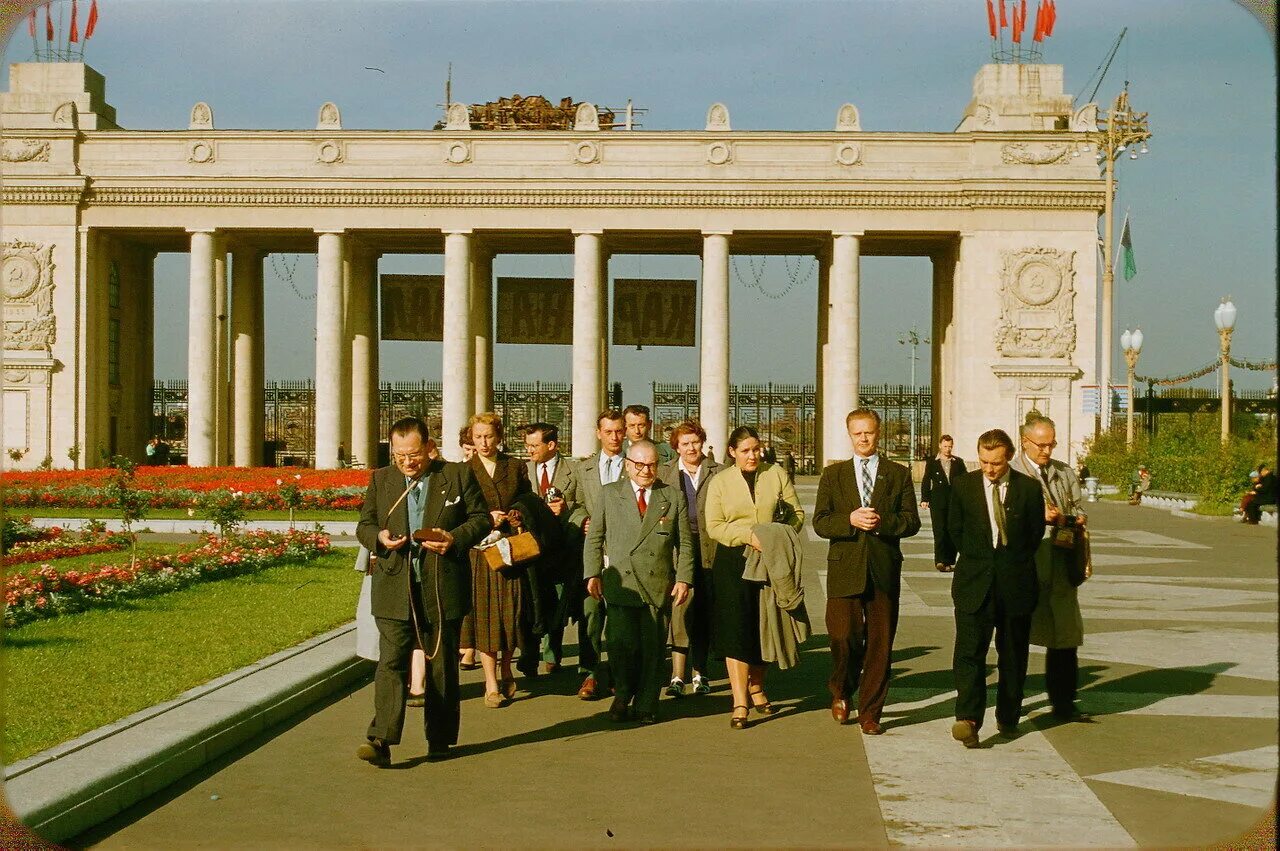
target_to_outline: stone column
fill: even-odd
[[[194,467],[212,466],[215,462],[216,416],[216,293],[214,259],[215,232],[211,230],[191,230],[190,237],[188,371],[187,451],[188,465]]]
[[[108,278],[110,244],[105,233],[83,226],[79,228],[80,247],[80,283],[82,319],[78,317],[81,324],[79,361],[83,365],[77,382],[78,397],[84,401],[79,411],[81,434],[79,465],[88,468],[102,465],[100,449],[108,449],[110,436],[109,335]]]
[[[951,359],[954,348],[953,303],[956,245],[951,245],[931,255],[932,271],[932,325],[933,355],[930,367],[932,394],[932,445],[936,446],[937,441],[941,434],[950,432],[953,427],[954,368]]]
[[[255,276],[259,283],[258,309],[253,316],[253,338],[254,344],[252,348],[250,386],[257,388],[252,399],[252,432],[257,438],[260,463],[266,463],[267,459],[261,456],[266,438],[265,371],[265,301],[261,283],[264,273],[263,267],[267,254],[264,250],[260,254],[255,267]]]
[[[315,441],[315,469],[334,469],[338,467],[338,445],[341,439],[342,374],[344,333],[343,324],[343,275],[344,235],[342,231],[318,231],[316,318]]]
[[[214,242],[215,322],[216,403],[215,408],[215,450],[214,465],[223,466],[228,465],[231,436],[230,411],[230,374],[228,272],[225,236],[216,235]]]
[[[828,332],[830,308],[830,281],[831,259],[829,250],[824,250],[817,257],[818,271],[817,326],[815,397],[814,450],[815,465],[820,469],[823,465],[826,430],[824,418],[824,385],[829,353]]]
[[[470,325],[472,232],[468,230],[445,231],[444,313],[442,387],[442,425],[438,443],[445,459],[461,460],[461,450],[455,438],[473,411],[475,393],[473,339]]]
[[[379,434],[377,419],[378,346],[377,323],[377,254],[366,249],[353,254],[352,265],[351,298],[348,317],[351,342],[351,422],[348,446],[352,457],[372,469],[376,465]]]
[[[700,359],[700,422],[707,434],[707,442],[713,447],[718,461],[727,459],[727,440],[730,432],[729,413],[730,344],[729,333],[729,232],[703,232],[702,297]]]
[[[576,455],[586,455],[596,450],[596,418],[600,411],[605,394],[601,348],[603,291],[601,274],[603,262],[602,231],[574,231],[574,277],[572,374],[572,452]]]
[[[339,368],[341,383],[339,420],[339,430],[340,440],[346,447],[346,456],[349,461],[353,450],[351,441],[353,417],[353,366],[352,361],[354,342],[352,327],[352,315],[354,311],[354,297],[355,275],[354,256],[357,249],[352,239],[345,240],[342,262],[342,294],[343,336],[341,349],[342,359]]]
[[[474,376],[475,380],[474,405],[475,412],[491,411],[493,404],[493,349],[494,335],[492,305],[493,253],[488,250],[478,250],[473,253],[472,268],[471,320],[475,357]]]
[[[598,412],[610,407],[609,359],[611,342],[608,273],[609,254],[605,252],[602,256],[599,272],[600,312],[599,358],[600,366],[600,396],[597,407]]]
[[[829,291],[830,309],[827,329],[829,345],[823,392],[824,452],[824,464],[847,459],[853,454],[844,423],[848,413],[857,407],[860,376],[859,361],[859,262],[861,232],[833,233]]]
[[[257,373],[257,365],[264,342],[257,334],[257,318],[263,308],[263,254],[258,248],[238,244],[232,251],[231,330],[232,373],[233,445],[232,463],[238,467],[261,466],[263,437],[257,426],[264,388]]]

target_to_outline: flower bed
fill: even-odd
[[[202,494],[221,489],[244,492],[250,510],[285,510],[289,507],[282,492],[283,487],[296,486],[302,493],[298,510],[359,510],[372,473],[368,470],[296,471],[282,468],[235,468],[139,467],[136,471],[133,487],[147,496],[149,508],[177,509],[190,508]],[[0,476],[4,506],[26,508],[111,508],[116,504],[107,491],[113,470],[102,468],[90,470],[7,472]]]
[[[4,624],[9,629],[39,619],[77,612],[93,607],[109,607],[120,601],[156,595],[201,582],[260,571],[280,564],[306,562],[328,552],[332,545],[324,532],[292,530],[285,533],[255,531],[224,538],[208,536],[200,547],[180,553],[141,559],[132,564],[113,565],[61,572],[49,564],[7,577],[4,582],[5,602]]]
[[[122,550],[130,546],[130,536],[119,533],[109,533],[99,527],[93,527],[80,531],[69,531],[56,526],[40,530],[42,534],[38,538],[20,540],[11,547],[0,560],[0,564],[5,567]]]

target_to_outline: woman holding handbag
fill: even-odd
[[[521,567],[491,568],[482,550],[474,549],[470,552],[473,589],[473,610],[463,621],[460,648],[478,651],[485,678],[485,706],[495,708],[505,706],[516,694],[516,685],[512,669],[512,657],[517,646],[523,601]],[[532,491],[525,464],[497,450],[503,439],[502,420],[495,413],[482,413],[470,417],[469,427],[476,454],[467,461],[487,502],[494,530],[511,531],[511,509],[517,498]]]
[[[731,728],[745,729],[750,708],[765,716],[776,713],[764,691],[765,664],[760,646],[760,584],[743,580],[747,548],[763,549],[752,528],[759,524],[782,521],[798,531],[803,528],[804,511],[783,468],[762,461],[763,448],[756,429],[740,425],[729,437],[729,455],[734,464],[717,473],[707,485],[705,531],[715,542],[711,579],[713,604],[711,623],[712,649],[725,659],[734,701]]]

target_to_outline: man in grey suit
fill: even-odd
[[[584,552],[584,573],[588,578],[588,592],[594,600],[607,599],[610,612],[605,630],[616,694],[608,714],[616,723],[628,719],[628,707],[634,700],[634,717],[643,724],[654,724],[661,682],[660,672],[671,600],[683,605],[693,582],[693,551],[683,494],[657,479],[659,459],[652,441],[640,440],[633,443],[626,459],[627,478],[604,487],[589,527]]]
[[[577,471],[578,493],[581,503],[580,512],[576,513],[585,536],[589,532],[592,517],[598,512],[604,486],[619,480],[624,475],[622,447],[624,435],[623,414],[615,409],[607,409],[597,417],[597,437],[601,446],[600,451],[579,461]],[[603,695],[602,690],[610,687],[610,671],[604,656],[605,651],[603,635],[606,618],[606,604],[604,600],[587,595],[582,603],[583,617],[579,619],[579,673],[587,674],[577,695],[584,700],[591,700]]]
[[[371,608],[381,640],[375,679],[375,714],[356,756],[382,768],[390,765],[390,746],[400,743],[404,719],[409,661],[415,647],[428,655],[424,718],[429,760],[444,759],[458,738],[460,711],[458,644],[461,621],[471,608],[471,574],[468,551],[487,533],[491,525],[486,501],[467,466],[429,459],[436,449],[423,420],[410,416],[395,423],[388,434],[393,465],[374,471],[356,529],[359,542],[377,557],[371,580]],[[430,530],[429,539],[419,542],[412,538],[417,530]]]
[[[625,455],[628,451],[633,442],[641,440],[653,440],[651,433],[653,425],[650,410],[646,405],[632,404],[623,409],[624,428],[626,437],[622,449]],[[654,442],[659,458],[660,465],[665,466],[673,462],[676,457],[675,451],[667,442],[663,441],[660,434],[659,439]]]
[[[571,598],[581,580],[581,524],[585,514],[579,503],[577,476],[572,464],[558,453],[558,427],[547,423],[533,423],[524,427],[523,432],[528,461],[529,480],[560,522],[564,536],[564,544],[558,552],[547,554],[555,573],[551,576],[555,597],[555,610],[542,641],[541,652],[545,671],[549,674],[559,670],[562,659],[563,630],[568,620]]]

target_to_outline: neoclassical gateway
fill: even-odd
[[[263,259],[270,252],[316,252],[316,467],[337,467],[341,442],[359,459],[376,458],[378,353],[377,264],[383,253],[443,253],[443,434],[454,435],[470,413],[489,407],[493,337],[493,259],[497,253],[572,253],[572,447],[578,455],[594,449],[594,421],[607,388],[607,261],[611,253],[692,254],[702,257],[699,322],[701,417],[714,447],[726,445],[730,378],[729,261],[732,253],[816,255],[819,265],[819,306],[812,341],[817,371],[823,460],[849,457],[843,415],[856,405],[859,382],[859,266],[862,255],[925,255],[933,261],[933,424],[968,448],[987,427],[1013,428],[1032,406],[1054,417],[1074,445],[1094,428],[1081,387],[1095,382],[1097,224],[1106,191],[1087,135],[1097,130],[1095,105],[1075,111],[1059,65],[987,64],[975,76],[971,101],[951,134],[863,131],[854,105],[832,106],[833,130],[795,132],[733,130],[726,104],[711,105],[704,129],[681,131],[602,130],[598,109],[581,103],[568,130],[475,130],[467,106],[453,103],[441,130],[344,130],[337,106],[322,104],[314,130],[216,130],[211,106],[196,103],[186,130],[122,130],[106,100],[103,77],[83,63],[29,63],[10,66],[11,91],[0,95],[3,134],[4,438],[18,465],[98,463],[100,448],[139,456],[150,432],[154,346],[153,265],[157,252],[190,252],[188,457],[190,465],[261,464],[264,372]]]

